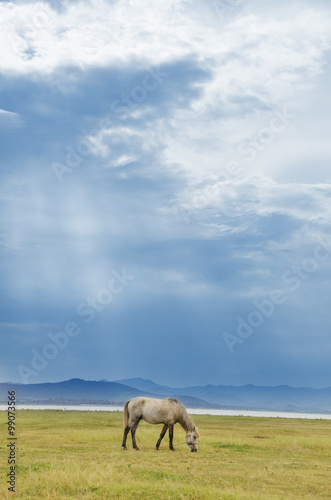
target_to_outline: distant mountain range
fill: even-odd
[[[139,396],[160,397],[158,398],[177,397],[183,404],[189,408],[246,409],[253,410],[286,411],[324,413],[331,413],[331,387],[323,389],[305,388],[295,388],[288,386],[280,386],[274,387],[249,385],[243,386],[235,386],[213,385],[175,388],[159,385],[150,380],[138,378],[131,378],[117,381],[87,381],[79,379],[72,379],[65,382],[33,384],[0,383],[0,404],[7,404],[7,390],[16,390],[17,404],[62,405],[92,404],[105,405],[122,405],[129,399]]]

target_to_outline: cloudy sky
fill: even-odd
[[[1,356],[0,380],[35,383],[80,377],[90,380],[144,377],[166,385],[247,384],[326,387],[331,385],[331,351],[330,310],[331,259],[330,82],[331,5],[327,0],[274,1],[250,0],[102,0],[37,2],[18,0],[0,2],[1,41],[0,72],[1,192],[0,244]]]

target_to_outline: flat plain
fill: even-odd
[[[139,451],[132,450],[130,438],[128,451],[121,450],[122,428],[122,412],[101,412],[42,410],[18,410],[16,414],[17,459],[16,476],[16,493],[9,492],[5,474],[9,473],[7,439],[7,412],[0,411],[1,435],[1,473],[0,498],[41,499],[142,499],[146,500],[165,499],[226,499],[231,500],[266,499],[331,499],[331,420],[315,420],[272,418],[235,417],[192,415],[200,434],[198,453],[191,453],[185,444],[178,444],[174,452],[169,451],[167,434],[157,452],[154,447],[163,425],[154,426],[141,422],[136,435]],[[176,424],[174,443],[184,443],[186,433]]]

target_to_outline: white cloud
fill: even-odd
[[[19,127],[23,125],[23,121],[20,115],[17,113],[0,109],[0,127],[11,128],[15,128]]]
[[[196,230],[201,236],[214,239],[223,236],[244,233],[251,235],[258,232],[256,225],[259,218],[266,218],[273,215],[285,216],[305,228],[307,242],[307,232],[311,233],[310,239],[314,239],[317,225],[322,232],[328,227],[331,217],[330,199],[331,195],[331,184],[286,183],[278,182],[265,175],[256,173],[243,176],[223,182],[206,182],[195,188],[189,186],[178,195],[173,207],[168,209],[168,213],[178,217],[177,211],[182,215],[183,220]],[[275,234],[281,234],[282,227],[274,227]],[[313,224],[308,232],[307,224]]]
[[[102,0],[92,0],[65,4],[65,8],[57,12],[44,2],[25,4],[0,3],[0,15],[4,29],[4,40],[9,50],[2,51],[1,69],[12,74],[49,74],[69,65],[84,69],[109,66],[135,69],[177,62],[187,58],[199,65],[211,78],[194,85],[200,90],[189,105],[173,111],[168,120],[160,120],[141,131],[139,123],[114,132],[111,140],[105,136],[93,153],[105,158],[113,155],[110,145],[122,140],[129,149],[128,155],[138,158],[144,154],[143,149],[157,147],[164,152],[162,162],[195,183],[202,175],[218,175],[235,145],[263,126],[263,121],[282,105],[297,99],[294,94],[313,85],[314,79],[323,69],[325,54],[331,45],[331,12],[326,9],[297,9],[295,17],[288,17],[287,7],[280,6],[275,17],[260,11],[255,7],[234,10],[235,16],[215,21],[215,11],[199,2],[124,0],[110,3]],[[140,118],[145,114],[137,108],[131,115]],[[124,153],[111,160],[117,164]],[[74,93],[74,84],[65,89]],[[56,77],[52,81],[61,84]],[[65,71],[60,79],[66,78]]]
[[[130,163],[134,162],[136,159],[136,157],[134,156],[124,155],[120,155],[115,161],[114,159],[113,166],[116,167],[121,167]]]
[[[156,65],[194,55],[214,72],[215,76],[204,99],[196,106],[200,108],[222,102],[224,95],[249,94],[251,87],[260,88],[267,98],[269,93],[281,97],[286,90],[281,85],[300,84],[301,73],[316,74],[321,68],[322,57],[330,42],[330,11],[317,12],[312,9],[300,11],[295,19],[285,17],[272,20],[256,14],[243,14],[226,26],[213,25],[214,11],[206,11],[204,16],[199,16],[199,10],[204,9],[203,5],[182,3],[181,8],[176,10],[177,0],[161,1],[136,0],[132,1],[122,0],[112,3],[100,0],[93,0],[85,2],[67,3],[65,9],[56,13],[47,3],[40,2],[24,4],[1,3],[0,10],[3,29],[3,41],[11,51],[2,51],[1,68],[21,73],[53,71],[57,68],[69,65],[84,67],[124,64],[146,65]]]

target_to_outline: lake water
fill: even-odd
[[[241,410],[200,409],[194,409],[188,408],[189,414],[208,415],[231,416],[269,417],[315,419],[324,419],[331,420],[331,414],[321,414],[280,412],[274,411],[263,411]],[[87,411],[116,411],[123,412],[123,406],[108,406],[86,405],[69,406],[59,405],[16,405],[17,410],[23,409],[32,410],[46,410]],[[8,410],[6,405],[0,405],[0,411]]]

